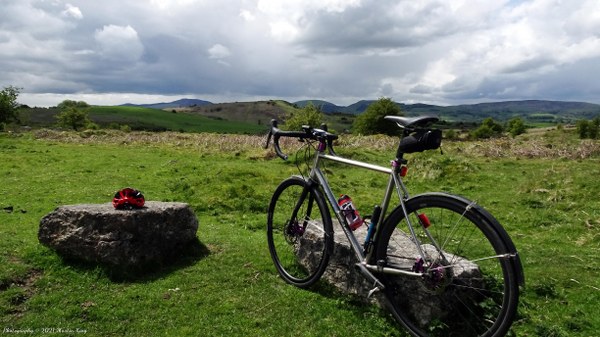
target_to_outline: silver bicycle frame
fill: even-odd
[[[393,191],[396,190],[399,198],[401,206],[406,216],[407,223],[412,236],[416,241],[416,235],[407,213],[404,201],[410,197],[406,188],[399,175],[399,163],[393,160],[390,168],[326,154],[319,149],[312,167],[310,174],[310,178],[317,181],[322,188],[324,193],[338,220],[342,224],[341,228],[348,239],[355,254],[361,263],[362,266],[371,271],[377,271],[387,273],[404,274],[412,276],[420,276],[423,274],[392,268],[383,268],[373,265],[368,265],[367,262],[370,256],[365,256],[362,247],[349,227],[345,218],[330,187],[328,182],[320,168],[320,161],[323,159],[370,170],[386,174],[390,176],[383,199],[380,206],[382,216],[376,225],[379,230],[389,205]],[[425,255],[419,244],[415,244],[421,257],[424,259]]]

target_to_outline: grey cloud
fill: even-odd
[[[290,1],[270,12],[265,6],[281,3],[254,0],[210,1],[164,1],[159,8],[153,2],[126,0],[87,1],[83,0],[4,0],[0,14],[0,86],[17,85],[29,93],[83,93],[90,94],[131,93],[161,95],[208,95],[234,101],[238,97],[301,97],[330,100],[336,103],[352,103],[351,99],[376,98],[383,95],[399,100],[444,103],[477,100],[531,98],[537,97],[600,101],[600,88],[589,75],[600,61],[600,19],[586,14],[600,10],[600,4],[594,0],[551,4],[535,0],[523,2],[503,1],[470,1],[461,6],[459,2],[438,0],[409,1],[403,0],[364,0],[349,6],[332,6],[325,2]],[[288,24],[280,31],[273,31],[274,25],[283,21]]]
[[[410,93],[415,94],[429,94],[433,92],[435,90],[431,87],[426,85],[421,84],[417,84],[419,85],[416,85],[409,90]]]
[[[453,11],[448,1],[411,1],[381,0],[381,1],[364,1],[360,7],[351,7],[343,12],[316,12],[307,14],[305,18],[305,32],[297,41],[315,53],[326,52],[339,52],[362,53],[375,49],[388,50],[416,47],[435,42],[447,36],[455,34],[466,29],[481,28],[490,24],[488,17],[489,13],[482,11],[483,17],[470,18]]]
[[[521,60],[515,64],[506,67],[499,72],[504,73],[508,74],[513,73],[521,73],[536,70],[548,65],[552,65],[554,60],[546,55],[537,55],[528,59]]]

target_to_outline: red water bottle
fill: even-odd
[[[354,206],[351,198],[347,195],[341,195],[338,200],[338,204],[342,212],[346,219],[349,226],[353,231],[359,228],[363,224],[363,220]]]

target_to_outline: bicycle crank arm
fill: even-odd
[[[367,269],[366,264],[362,263],[356,263],[355,266],[360,272],[368,281],[373,283],[374,287],[373,289],[369,291],[367,298],[370,298],[374,293],[382,290],[386,287]]]

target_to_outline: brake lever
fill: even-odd
[[[272,130],[269,130],[268,134],[267,135],[266,142],[264,146],[264,149],[268,149],[269,144],[272,136]]]
[[[276,154],[282,159],[285,160],[289,159],[288,158],[288,156],[281,151],[279,144],[279,140],[280,136],[279,135],[275,135],[273,139],[274,146]]]
[[[327,145],[328,151],[331,156],[337,156],[337,155],[333,149],[333,139],[328,139],[327,141]]]

